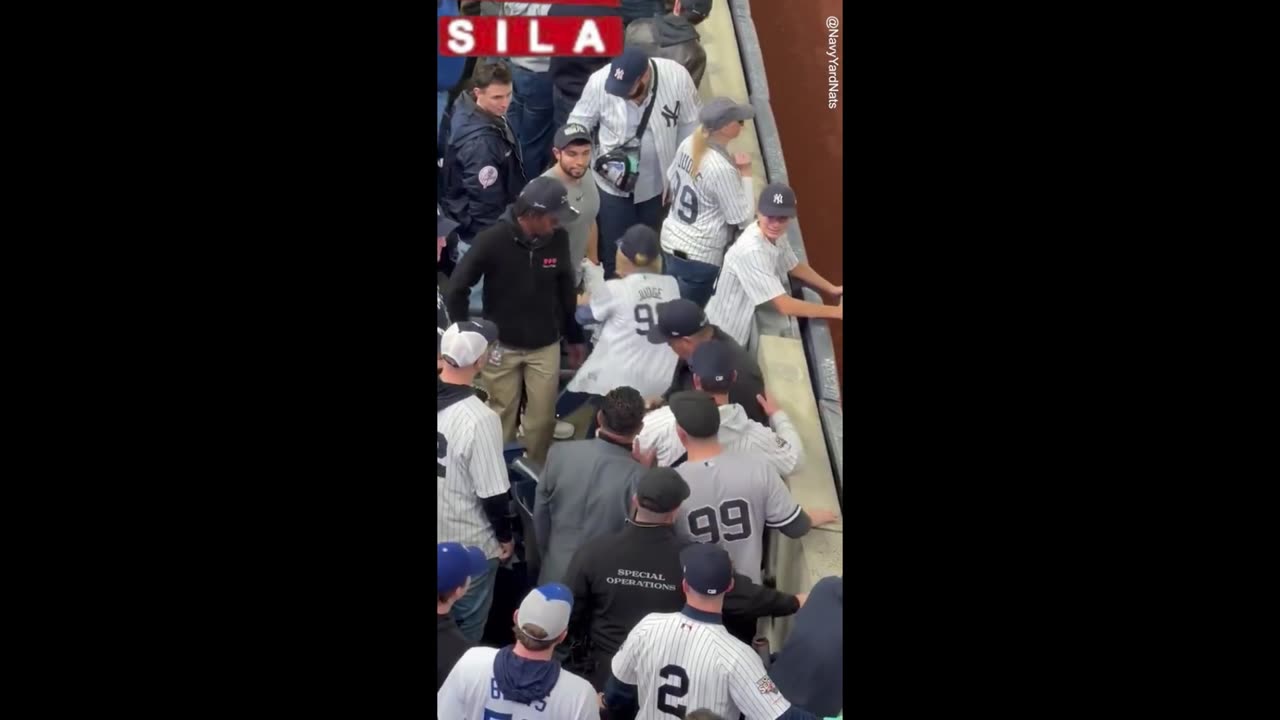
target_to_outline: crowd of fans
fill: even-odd
[[[798,205],[790,188],[776,183],[754,192],[748,156],[727,148],[753,114],[748,104],[729,98],[699,99],[706,58],[696,27],[711,14],[713,0],[622,0],[620,8],[438,0],[438,14],[621,15],[627,46],[618,58],[441,59],[438,79],[437,296],[437,433],[438,718],[505,718],[816,718],[842,711],[842,578],[826,577],[807,594],[780,593],[762,576],[768,527],[794,538],[839,519],[834,509],[800,507],[784,481],[805,459],[793,422],[769,394],[755,356],[749,316],[764,302],[791,316],[842,318],[842,306],[796,301],[783,286],[787,275],[837,299],[843,291],[796,258],[784,236]],[[793,615],[793,632],[777,652],[762,651],[756,638],[759,619]],[[504,641],[486,643],[486,625]]]

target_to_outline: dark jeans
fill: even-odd
[[[474,579],[464,596],[456,601],[451,610],[451,614],[462,635],[473,643],[479,643],[484,633],[493,599],[494,583],[500,561],[492,557],[488,562],[488,569],[485,574]]]
[[[657,196],[637,205],[631,196],[619,197],[601,190],[599,194],[600,198],[600,207],[597,219],[599,238],[598,246],[599,258],[604,269],[606,280],[616,278],[616,260],[617,242],[627,229],[637,224],[645,224],[660,233],[663,216],[662,195]]]
[[[558,88],[553,87],[553,130],[561,128],[566,125],[569,116],[577,102],[578,98],[573,98],[565,94]]]
[[[512,64],[513,82],[513,97],[507,116],[521,148],[521,159],[524,165],[526,179],[530,180],[540,175],[551,163],[550,149],[554,131],[552,85],[550,72],[534,72]]]
[[[678,258],[664,251],[663,253],[664,273],[676,278],[680,291],[681,297],[697,303],[699,307],[705,308],[713,292],[720,268],[711,264]]]

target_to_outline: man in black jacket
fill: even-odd
[[[650,409],[664,405],[673,393],[695,389],[689,361],[696,349],[711,340],[720,340],[730,349],[735,377],[728,390],[728,402],[741,405],[749,418],[769,428],[768,415],[756,397],[764,395],[763,375],[756,360],[735,341],[716,326],[709,323],[703,310],[693,301],[686,299],[675,299],[656,306],[657,321],[649,336],[650,342],[668,344],[679,358],[670,387],[660,399],[646,399]]]
[[[544,465],[555,427],[555,405],[559,387],[560,339],[567,339],[571,366],[578,367],[585,356],[582,329],[572,317],[576,306],[576,273],[571,265],[568,235],[561,225],[577,216],[577,211],[569,205],[565,186],[555,178],[542,176],[529,183],[512,206],[492,226],[475,237],[472,249],[462,257],[451,279],[446,305],[450,315],[455,321],[469,317],[471,287],[483,280],[482,301],[484,317],[498,325],[498,338],[482,375],[490,406],[502,419],[505,442],[516,440],[521,396],[528,397],[523,422],[527,455],[539,464]]]
[[[441,168],[444,213],[458,222],[459,254],[465,254],[467,247],[480,232],[494,223],[505,208],[517,197],[525,182],[518,142],[505,116],[512,97],[512,75],[505,63],[484,64],[475,71],[470,89],[459,96],[444,123],[443,138],[447,135],[447,147]]]
[[[576,638],[589,637],[594,668],[587,676],[601,692],[610,674],[610,661],[632,628],[649,613],[678,612],[684,604],[680,550],[691,543],[678,537],[672,525],[682,502],[690,495],[689,486],[672,468],[652,468],[640,479],[633,500],[633,515],[626,528],[613,535],[598,538],[577,552],[566,577],[575,597],[569,635]],[[746,576],[735,572],[733,589],[725,596],[725,627],[737,638],[750,645],[758,618],[793,615],[804,603],[806,595],[787,595],[755,584]]]

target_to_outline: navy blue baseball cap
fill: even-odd
[[[733,354],[731,348],[722,341],[713,339],[702,344],[695,349],[688,363],[692,373],[700,379],[703,390],[709,392],[726,392],[734,380],[734,371]]]
[[[727,552],[717,545],[706,543],[695,543],[684,548],[679,554],[685,581],[693,591],[703,595],[722,595],[730,589],[733,579],[733,569],[731,560]]]
[[[635,84],[643,75],[649,64],[650,59],[648,54],[641,48],[633,46],[625,48],[622,54],[614,58],[609,68],[605,83],[605,90],[608,94],[623,98],[627,98]]]
[[[465,547],[458,543],[439,543],[437,547],[437,561],[438,593],[443,594],[463,586],[467,579],[478,577],[488,570],[488,561],[481,549],[473,546]]]
[[[617,242],[617,248],[629,260],[637,265],[648,265],[658,257],[660,252],[659,234],[648,225],[638,224],[629,228]]]
[[[784,217],[793,218],[797,216],[796,203],[796,197],[793,190],[788,186],[782,183],[771,183],[765,187],[760,196],[758,204],[758,211],[767,217]]]
[[[651,328],[647,336],[650,342],[656,344],[666,343],[668,340],[690,336],[707,326],[708,322],[704,312],[697,304],[690,300],[681,298],[658,304],[656,308],[657,320]]]

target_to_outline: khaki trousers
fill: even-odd
[[[558,342],[535,350],[524,350],[496,344],[482,372],[484,386],[489,395],[489,405],[501,418],[505,443],[514,442],[520,424],[519,411],[522,391],[527,397],[524,420],[524,445],[530,458],[544,465],[556,424],[555,409],[559,386],[560,346]]]

